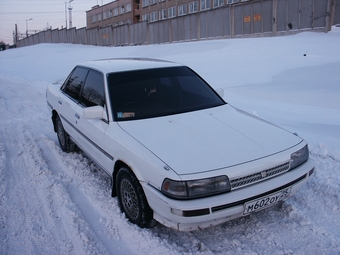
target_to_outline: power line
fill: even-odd
[[[66,13],[63,11],[56,11],[52,12],[5,12],[7,13],[0,12],[1,15],[12,15],[29,14],[57,14]],[[72,11],[75,12],[84,12],[87,10],[75,10],[77,11]]]

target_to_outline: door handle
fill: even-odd
[[[80,115],[76,113],[75,112],[75,117],[78,119],[80,119]]]
[[[61,106],[62,104],[62,102],[59,98],[58,102]]]

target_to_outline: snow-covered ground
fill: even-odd
[[[340,254],[340,32],[340,28],[334,27],[328,34],[307,32],[291,36],[266,38],[219,40],[157,45],[112,48],[62,44],[43,44],[0,52],[0,254]],[[218,226],[194,232],[178,232],[159,225],[152,229],[141,229],[129,223],[119,211],[116,198],[110,198],[110,180],[94,163],[80,153],[65,154],[60,150],[50,119],[45,100],[45,90],[48,83],[64,79],[76,63],[88,60],[114,57],[147,57],[164,59],[185,64],[193,68],[215,88],[225,88],[225,100],[235,106],[299,134],[309,142],[311,156],[315,161],[316,172],[312,180],[295,195],[280,206],[276,206]]]

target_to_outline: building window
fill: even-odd
[[[164,2],[166,0],[159,0],[159,2]]]
[[[131,3],[125,5],[126,10],[125,11],[126,13],[131,12],[132,7],[131,9]]]
[[[224,5],[224,0],[214,0],[213,4],[214,6],[214,8],[219,7]]]
[[[176,6],[169,8],[168,11],[168,18],[171,18],[176,17]]]
[[[142,7],[150,6],[149,5],[149,0],[142,0]]]
[[[206,10],[210,9],[210,0],[201,0],[201,10]]]
[[[150,15],[150,22],[158,21],[157,20],[158,12],[156,11],[157,12],[152,12]]]
[[[193,1],[195,2],[190,2],[189,5],[189,13],[197,12],[198,10],[198,1]]]
[[[108,13],[108,18],[111,18],[113,15],[112,10],[109,10]]]
[[[142,16],[142,21],[147,21],[148,23],[149,19],[149,14],[145,14],[143,15]]]
[[[92,18],[92,23],[95,23],[97,20],[97,15],[93,15]]]
[[[227,0],[227,4],[231,4],[236,3],[239,1],[237,0]]]
[[[102,13],[99,13],[97,16],[97,21],[101,21],[102,19]]]
[[[150,5],[157,4],[158,1],[156,0],[150,0]]]
[[[114,8],[113,11],[113,16],[118,16],[119,12],[118,8]]]
[[[122,14],[124,14],[125,10],[124,6],[120,6],[119,8],[119,12],[120,16]]]
[[[131,24],[131,19],[127,19],[126,22],[126,24]]]
[[[103,12],[103,20],[107,19],[107,12]]]
[[[181,16],[187,14],[187,5],[185,4],[178,6],[178,15]]]
[[[168,10],[164,9],[162,10],[161,11],[161,19],[163,20],[167,18],[167,11]]]

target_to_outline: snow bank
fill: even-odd
[[[328,33],[303,33],[292,36],[267,38],[220,40],[171,44],[112,48],[63,44],[43,44],[0,52],[0,254],[340,254],[340,99],[340,54],[338,50],[340,38],[340,27]],[[117,207],[117,200],[110,197],[110,180],[90,161],[80,153],[65,154],[59,148],[46,107],[45,90],[48,83],[64,79],[76,63],[90,60],[115,57],[151,57],[183,63],[193,68],[215,88],[225,88],[225,100],[235,106],[299,134],[308,141],[316,167],[315,177],[295,195],[284,203],[246,217],[204,230],[187,233],[178,232],[159,225],[152,230],[141,229],[128,223]]]

